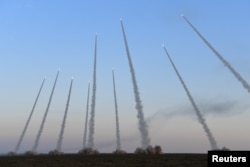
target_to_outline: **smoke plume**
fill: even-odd
[[[150,145],[150,141],[148,132],[148,128],[146,123],[144,119],[143,108],[141,101],[137,84],[135,73],[132,62],[128,46],[125,32],[122,21],[121,19],[121,24],[123,35],[125,45],[128,59],[131,75],[133,87],[134,89],[134,93],[136,105],[136,108],[138,113],[137,118],[138,116],[139,126],[139,130],[141,134],[141,140],[142,138],[141,144],[143,149],[145,149]]]
[[[230,117],[236,115],[241,114],[248,110],[249,110],[250,106],[249,104],[243,104],[238,102],[238,100],[229,100],[221,99],[221,96],[219,100],[218,98],[212,99],[200,100],[200,104],[199,105],[202,110],[203,116],[210,115],[208,116],[219,117]],[[173,109],[166,108],[158,109],[155,113],[145,119],[149,126],[153,121],[159,121],[159,119],[164,119],[164,120],[173,118],[177,116],[188,116],[192,114],[191,110],[193,110],[193,107],[188,106],[180,104],[177,104],[178,107]]]
[[[113,84],[114,98],[115,106],[116,122],[116,132],[117,144],[117,148],[115,149],[120,150],[121,148],[120,134],[119,125],[118,110],[117,100],[116,93],[115,79],[114,70],[112,70]]]
[[[214,53],[218,58],[230,71],[238,80],[249,93],[250,93],[250,86],[245,79],[243,79],[241,75],[232,67],[228,61],[224,59],[224,58],[220,53],[216,51],[214,47],[207,41],[191,23],[183,14],[182,16],[184,19],[191,27],[203,41]]]
[[[83,142],[83,149],[86,148],[87,133],[87,127],[88,117],[89,103],[89,99],[90,85],[90,81],[88,84],[88,90],[87,101],[86,110],[85,125],[84,131]]]
[[[186,85],[184,81],[178,71],[172,60],[165,47],[164,48],[165,52],[174,69],[174,70],[178,77],[184,89],[185,90],[188,97],[195,111],[199,121],[201,124],[205,132],[208,137],[208,139],[210,143],[212,149],[215,150],[213,149],[218,149],[217,143],[216,142],[211,132],[206,123],[204,118],[203,117],[203,116],[197,106]]]
[[[58,70],[57,73],[56,77],[52,90],[49,100],[44,116],[40,127],[37,135],[36,138],[34,145],[32,149],[33,152],[36,152],[39,142],[43,129],[46,119],[50,106],[54,92],[57,81],[59,74],[60,70]]]
[[[30,121],[36,106],[38,100],[42,89],[46,78],[43,79],[43,80],[37,96],[36,98],[33,106],[27,121],[23,130],[17,144],[15,148],[15,152],[19,152],[18,151],[22,142],[23,138],[25,134]]]
[[[90,114],[89,127],[89,134],[88,143],[88,147],[93,149],[94,147],[94,133],[95,117],[95,113],[96,97],[96,65],[97,49],[97,35],[96,33],[95,40],[95,44],[94,59],[94,63],[93,80],[92,97],[91,110]]]
[[[59,134],[59,138],[58,138],[56,150],[60,152],[61,152],[62,143],[64,132],[66,122],[68,110],[70,101],[71,94],[73,81],[73,77],[72,77],[70,85],[69,93],[68,95],[66,107],[62,123],[61,130]]]

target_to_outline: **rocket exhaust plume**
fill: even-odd
[[[199,32],[191,23],[183,14],[181,16],[183,17],[185,21],[186,21],[202,40],[214,53],[218,58],[230,71],[238,80],[249,93],[250,93],[250,86],[246,80],[244,79],[243,78],[230,64],[227,60],[225,60],[223,56],[218,52],[215,49]]]
[[[117,144],[117,148],[115,149],[120,150],[121,148],[120,134],[119,125],[118,110],[117,100],[116,93],[115,79],[114,70],[112,69],[113,84],[114,96],[115,107],[116,121],[116,132]]]
[[[56,150],[60,152],[61,152],[62,143],[64,132],[66,122],[68,110],[70,101],[71,94],[73,81],[73,77],[72,77],[70,85],[69,93],[68,95],[66,107],[62,123],[61,130],[59,134],[59,138],[58,138]]]
[[[57,73],[56,77],[52,90],[49,100],[44,116],[39,130],[37,135],[36,138],[34,145],[32,149],[32,152],[36,152],[39,142],[43,129],[46,119],[50,106],[54,92],[57,81],[59,74],[60,70],[58,70]]]
[[[88,84],[88,90],[87,101],[86,110],[85,125],[84,131],[83,142],[83,149],[86,148],[87,133],[87,127],[88,117],[89,103],[89,99],[90,85],[90,81]]]
[[[187,87],[184,81],[179,73],[177,69],[168,52],[167,53],[167,49],[164,47],[165,52],[168,58],[174,69],[174,70],[178,77],[184,89],[185,90],[188,97],[195,111],[199,121],[201,124],[207,136],[210,143],[211,147],[213,150],[218,149],[217,143],[216,142],[209,128],[208,127],[204,118],[196,104]]]
[[[93,80],[92,97],[91,110],[90,115],[89,126],[88,147],[93,149],[94,147],[94,133],[95,117],[95,113],[96,97],[96,65],[97,49],[97,35],[96,33],[95,40],[95,44],[94,59],[94,63]]]
[[[123,35],[126,51],[130,69],[132,81],[134,92],[135,99],[136,105],[135,109],[136,108],[138,113],[137,117],[139,122],[139,129],[141,136],[141,145],[143,149],[145,149],[150,145],[150,141],[148,132],[148,128],[146,123],[144,119],[143,107],[141,103],[141,101],[137,84],[134,68],[132,62],[132,61],[129,50],[128,46],[125,32],[123,24],[121,19],[120,19]]]
[[[37,96],[36,98],[33,106],[27,121],[22,132],[17,144],[15,148],[15,152],[19,152],[18,151],[22,142],[23,138],[25,134],[30,121],[36,106],[38,100],[42,89],[46,78],[43,79],[43,80]]]

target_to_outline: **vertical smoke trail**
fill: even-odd
[[[250,93],[250,86],[245,79],[243,79],[241,75],[231,66],[229,62],[226,61],[228,60],[225,60],[221,54],[217,52],[213,46],[202,36],[199,32],[191,23],[183,14],[182,16],[184,19],[198,35],[203,41],[214,53],[222,62],[232,73],[238,80],[239,81],[240,81],[245,89]]]
[[[42,89],[46,78],[43,79],[43,80],[37,96],[36,98],[33,106],[27,121],[21,135],[15,148],[15,152],[19,152],[18,151],[22,142],[23,138],[25,134],[30,121],[36,106],[38,100]]]
[[[96,64],[97,48],[97,35],[96,33],[95,40],[95,44],[94,59],[94,63],[93,80],[92,97],[91,110],[90,115],[89,126],[89,130],[88,147],[90,148],[94,148],[94,129],[95,121],[94,123],[95,119],[94,121],[95,116],[95,112],[96,96]]]
[[[70,101],[72,87],[73,81],[73,77],[72,77],[70,85],[69,93],[68,95],[66,107],[62,123],[61,130],[59,134],[59,139],[58,137],[57,145],[56,149],[60,152],[61,152],[62,143],[64,132],[66,122],[68,110]]]
[[[132,62],[128,46],[125,31],[123,25],[122,20],[120,20],[123,34],[124,41],[126,49],[131,74],[132,82],[134,90],[135,101],[136,103],[136,108],[138,112],[138,115],[137,115],[139,123],[139,128],[141,135],[141,140],[142,138],[141,144],[143,149],[145,149],[150,145],[150,141],[148,133],[148,128],[146,123],[144,119],[143,108],[141,101],[137,84],[136,80],[135,73]]]
[[[85,125],[84,131],[83,142],[83,149],[86,148],[87,133],[87,127],[88,117],[89,103],[89,99],[90,85],[90,81],[88,84],[88,90],[87,101],[86,110]]]
[[[169,60],[171,63],[182,85],[185,90],[188,97],[195,111],[199,121],[202,125],[205,132],[208,137],[208,139],[210,143],[212,149],[215,150],[213,149],[218,149],[217,143],[216,142],[211,132],[206,123],[204,118],[203,117],[203,116],[197,106],[186,85],[184,81],[178,71],[174,64],[174,62],[172,60],[165,47],[164,48],[165,52],[169,59]]]
[[[32,149],[33,152],[36,152],[38,146],[42,131],[43,131],[43,129],[46,119],[50,106],[54,92],[58,77],[60,70],[58,70],[57,73],[56,77],[52,90],[49,100],[44,116],[39,130],[37,135],[36,138],[34,145]]]
[[[115,78],[114,74],[114,70],[112,69],[113,84],[114,96],[115,107],[116,121],[116,132],[117,144],[117,148],[115,149],[120,150],[121,148],[120,134],[119,125],[118,110],[117,100],[116,93]]]

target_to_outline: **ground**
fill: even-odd
[[[62,155],[47,155],[25,156],[0,156],[0,167],[60,167],[165,167],[163,166],[172,167],[207,167],[207,154],[172,154],[150,155],[123,154],[122,155],[110,154],[89,155],[69,154]]]

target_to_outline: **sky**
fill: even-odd
[[[205,153],[210,149],[210,145],[184,90],[166,56],[162,46],[164,44],[176,65],[215,138],[220,148],[225,146],[233,150],[250,150],[249,122],[250,114],[250,94],[194,32],[181,16],[182,12],[228,62],[239,72],[246,81],[250,82],[250,31],[249,12],[250,4],[249,0],[231,1],[223,0],[219,1],[213,0],[209,1],[183,0],[170,1],[162,0],[153,1],[145,0],[132,1],[112,0],[103,1],[99,0],[88,1],[76,0],[0,0],[0,74],[1,78],[0,87],[0,153],[5,153],[13,151],[30,112],[43,79],[46,75],[46,80],[35,110],[19,152],[31,150],[47,104],[58,67],[61,71],[37,152],[48,152],[55,149],[65,109],[71,78],[74,77],[73,86],[62,148],[63,152],[76,152],[81,149],[86,108],[88,81],[92,83],[93,75],[94,49],[94,37],[98,33],[97,52],[97,82],[95,132],[95,147],[101,152],[113,152],[116,146],[115,135],[115,114],[112,79],[112,67],[115,72],[121,139],[121,147],[128,152],[133,152],[135,148],[140,146],[140,137],[132,83],[120,22],[122,18],[136,75],[145,118],[147,122],[152,146],[160,145],[165,153]]]

